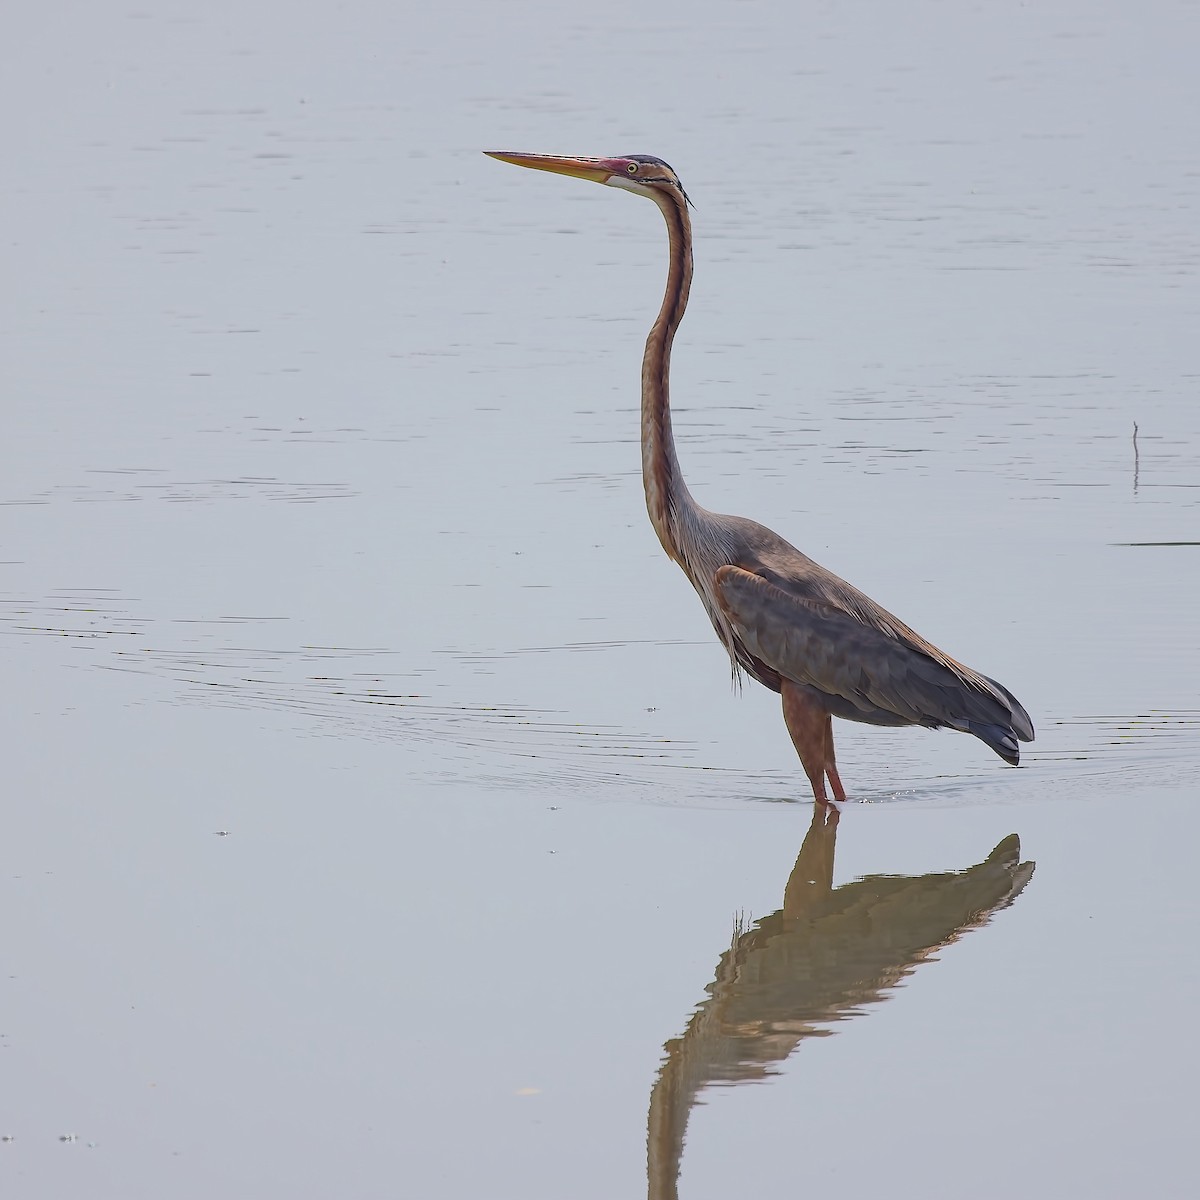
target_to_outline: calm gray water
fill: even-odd
[[[6,436],[0,444],[0,647],[5,663],[0,1005],[0,1180],[21,1200],[236,1196],[709,1197],[835,1190],[843,1197],[1192,1196],[1196,1009],[1195,780],[1200,764],[1200,405],[1196,4],[874,5],[466,5],[423,12],[362,0],[311,11],[268,3],[51,6],[10,20],[3,87],[8,185],[0,201],[8,285],[0,302]],[[816,822],[773,695],[735,692],[702,609],[649,530],[638,477],[636,394],[641,342],[660,299],[666,249],[658,213],[629,196],[488,161],[482,148],[665,156],[696,201],[697,275],[673,380],[681,461],[700,503],[760,518],[1025,702],[1039,734],[1016,771],[964,736],[840,726],[839,758],[851,798],[836,824]]]

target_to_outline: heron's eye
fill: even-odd
[[[638,164],[632,162],[627,165],[627,170],[628,174],[632,175],[636,175],[638,172]]]

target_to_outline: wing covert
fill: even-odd
[[[785,677],[842,701],[838,715],[881,723],[964,726],[964,692],[995,718],[1001,716],[996,699],[979,691],[947,665],[832,606],[790,594],[759,575],[728,564],[715,572],[716,592],[728,621],[749,652]],[[888,713],[893,720],[878,721]]]

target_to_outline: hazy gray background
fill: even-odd
[[[775,911],[809,820],[807,789],[771,694],[736,694],[702,609],[648,528],[637,471],[637,365],[665,272],[662,220],[632,197],[491,162],[481,148],[666,157],[696,201],[697,275],[673,380],[681,461],[700,503],[762,519],[1024,701],[1039,731],[1018,772],[970,738],[841,726],[839,759],[853,799],[841,821],[835,879],[966,869],[1014,830],[1038,872],[1013,907],[918,969],[889,1002],[800,1045],[771,1082],[707,1091],[689,1126],[679,1194],[697,1198],[835,1187],[842,1196],[1191,1195],[1197,978],[1193,848],[1197,839],[1200,327],[1195,3],[924,3],[500,5],[65,4],[10,13],[0,88],[4,117],[0,614],[5,744],[0,881],[0,1179],[17,1198],[389,1195],[612,1198],[644,1190],[646,1109],[665,1043],[681,1034],[728,944],[734,917]]]

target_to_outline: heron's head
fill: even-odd
[[[485,153],[494,158],[521,166],[568,175],[623,189],[658,201],[662,194],[679,196],[687,203],[687,197],[676,173],[667,163],[653,156],[638,155],[610,158],[572,157],[541,154],[490,151]]]

